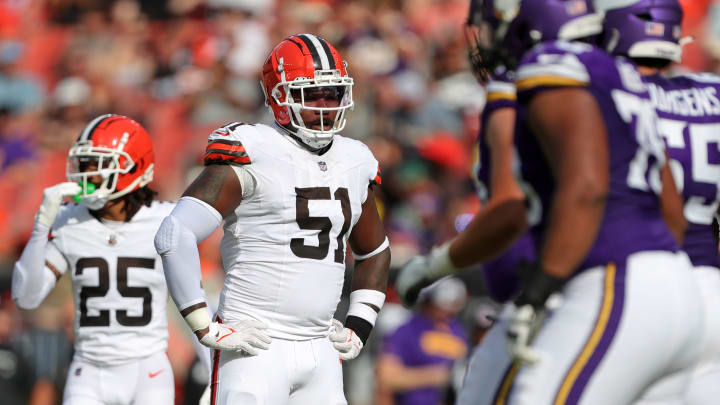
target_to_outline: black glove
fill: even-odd
[[[515,301],[516,309],[508,324],[507,335],[507,345],[509,353],[515,362],[530,364],[540,361],[540,355],[531,347],[531,343],[543,322],[545,317],[545,304],[549,296],[560,289],[564,284],[565,280],[554,277],[544,272],[539,264],[523,262],[519,267],[519,271],[523,285],[522,291]]]
[[[518,270],[522,283],[521,293],[514,301],[516,306],[519,307],[528,304],[536,309],[544,307],[545,303],[550,295],[558,291],[564,286],[566,279],[561,279],[553,276],[543,271],[539,262],[528,263],[524,261],[519,266]]]

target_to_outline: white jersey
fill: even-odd
[[[332,317],[339,301],[344,281],[346,242],[359,217],[371,183],[378,182],[378,163],[368,148],[360,142],[336,135],[329,150],[320,155],[309,152],[275,126],[238,124],[231,124],[210,134],[206,164],[219,160],[241,166],[255,178],[255,187],[250,195],[246,195],[233,213],[226,218],[221,251],[226,277],[220,299],[218,315],[226,324],[251,317],[267,323],[271,337],[292,340],[302,340],[326,336],[330,330]]]
[[[153,240],[162,220],[171,212],[176,204],[164,202],[153,202],[151,207],[143,206],[129,222],[102,222],[93,217],[85,206],[80,204],[70,204],[62,207],[50,233],[46,254],[46,261],[62,273],[70,270],[75,306],[74,330],[75,334],[75,355],[89,362],[104,365],[116,365],[132,361],[165,351],[167,347],[167,321],[166,316],[167,290],[161,261],[154,248]]]

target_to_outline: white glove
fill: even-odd
[[[76,195],[78,193],[82,190],[81,186],[79,184],[72,182],[63,182],[45,189],[43,193],[43,200],[36,216],[36,222],[48,228],[51,228],[59,211],[64,198]]]
[[[361,340],[352,329],[345,328],[341,322],[333,318],[332,323],[335,330],[328,336],[334,347],[340,353],[340,359],[344,361],[351,360],[357,357],[363,347],[363,344]]]
[[[544,317],[544,310],[539,315],[532,305],[526,304],[516,309],[509,323],[507,333],[507,339],[508,351],[513,359],[522,363],[531,364],[538,362],[541,358],[532,348],[530,344],[538,330],[541,323]]]
[[[264,350],[268,349],[271,339],[264,330],[268,327],[263,323],[256,320],[244,320],[232,325],[221,324],[216,322],[209,323],[209,332],[199,341],[204,345],[213,349],[219,350],[241,352],[251,356],[258,355],[258,349]]]
[[[414,306],[421,290],[443,277],[454,273],[456,269],[451,262],[448,254],[450,243],[449,242],[435,248],[426,256],[417,256],[413,258],[401,268],[395,282],[396,290],[403,303],[406,307],[410,307]]]
[[[199,401],[199,405],[209,405],[212,403],[210,402],[211,390],[210,385],[207,385]]]

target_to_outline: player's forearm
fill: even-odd
[[[520,199],[509,199],[504,201],[492,201],[477,214],[466,228],[454,239],[449,248],[449,258],[454,267],[461,268],[489,260],[501,254],[511,246],[513,242],[527,230],[527,224],[524,201]]]
[[[192,233],[182,229],[182,225],[178,224],[176,219],[171,215],[165,219],[156,236],[156,248],[161,257],[169,293],[180,311],[200,303],[205,304],[204,292],[201,287],[201,266],[196,237]],[[159,238],[175,239],[171,242],[173,248],[168,248],[166,243]]]
[[[355,268],[353,276],[352,290],[368,289],[375,290],[385,293],[387,288],[389,268],[391,255],[389,247],[374,256],[364,260],[356,262]]]
[[[12,296],[19,308],[27,309],[33,309],[39,306],[55,284],[56,278],[51,272],[45,269],[45,251],[48,241],[48,237],[49,229],[42,225],[36,223],[30,238],[23,251],[20,258],[14,265],[12,280]]]
[[[155,237],[155,247],[162,260],[169,292],[176,305],[193,332],[197,332],[206,329],[210,322],[204,292],[201,285],[201,269],[199,253],[197,244],[209,236],[221,222],[220,214],[206,203],[191,197],[183,197],[170,215],[164,219]]]
[[[353,275],[352,291],[350,295],[350,304],[345,323],[345,327],[352,329],[362,341],[365,344],[373,328],[379,312],[384,304],[388,278],[390,259],[390,250],[387,246],[385,249],[372,256],[356,262],[355,269]]]
[[[578,180],[564,186],[559,186],[552,204],[550,215],[550,220],[546,234],[546,240],[541,252],[541,262],[543,270],[552,276],[562,279],[569,277],[580,264],[591,248],[597,236],[605,209],[607,188],[590,180],[586,181]]]
[[[193,347],[199,360],[203,365],[207,372],[210,376],[212,371],[211,354],[211,350],[207,347],[202,344],[196,339],[192,339]],[[212,312],[209,307],[205,307],[208,317],[212,317]]]

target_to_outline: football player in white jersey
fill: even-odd
[[[153,178],[154,152],[151,138],[140,124],[125,116],[108,114],[97,117],[87,125],[69,152],[67,176],[68,181],[45,189],[43,201],[37,214],[32,235],[13,271],[12,295],[19,308],[30,309],[38,307],[64,273],[70,273],[75,304],[75,354],[68,374],[63,401],[64,405],[139,404],[174,404],[173,373],[166,354],[168,334],[166,314],[167,292],[161,261],[153,247],[153,237],[163,219],[175,207],[174,203],[153,201],[156,193],[147,186]],[[78,203],[62,204],[64,199],[73,196]],[[199,353],[209,359],[209,351]]]
[[[330,43],[310,33],[287,37],[274,48],[263,66],[262,87],[275,118],[274,125],[232,123],[213,132],[208,139],[204,169],[160,227],[155,242],[163,262],[171,296],[200,342],[214,349],[210,397],[213,404],[346,404],[342,386],[341,360],[356,358],[370,333],[384,300],[390,256],[388,241],[375,205],[374,185],[380,182],[378,164],[367,146],[338,134],[344,127],[348,110],[352,107],[352,78],[347,74],[345,62]],[[204,293],[200,286],[200,270],[197,245],[225,219],[222,258],[226,276],[215,321],[208,318]],[[349,309],[344,325],[332,318],[343,287],[347,241],[356,260]]]

